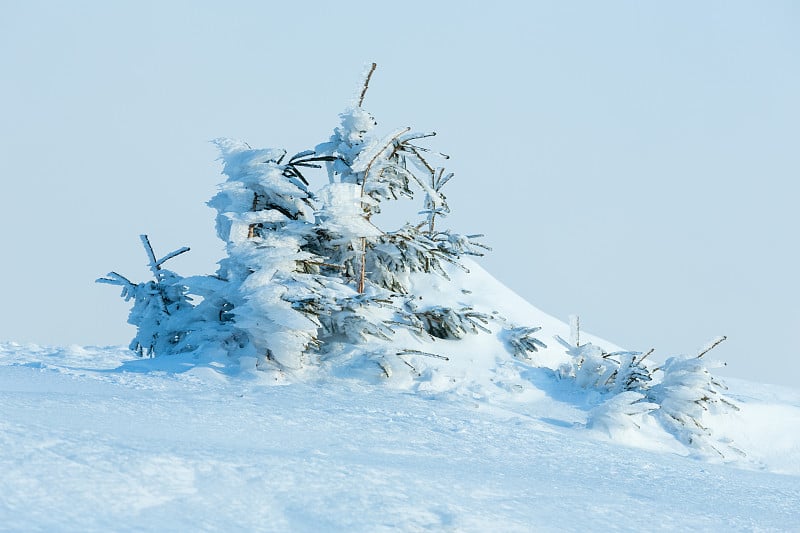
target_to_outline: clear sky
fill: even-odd
[[[255,146],[301,151],[325,139],[356,91],[363,66],[373,60],[380,64],[364,104],[386,129],[407,126],[440,133],[432,146],[451,155],[450,227],[460,232],[482,232],[494,250],[481,264],[538,307],[562,319],[578,313],[587,330],[634,350],[655,347],[658,354],[690,353],[718,334],[730,337],[714,354],[730,363],[722,374],[796,385],[800,376],[798,252],[800,141],[800,3],[792,2],[341,2],[2,2],[0,13],[0,340],[52,344],[126,344],[132,335],[125,305],[113,288],[92,283],[111,269],[141,281],[148,276],[138,234],[147,232],[159,253],[188,244],[193,250],[170,265],[183,274],[214,272],[223,247],[213,234],[213,212],[204,205],[221,179],[211,138],[238,137]]]

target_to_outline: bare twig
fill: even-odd
[[[381,368],[386,378],[390,378],[392,374],[390,367],[383,362],[381,361],[377,361],[377,365]]]
[[[155,257],[154,252],[148,237],[146,234],[141,234],[140,239],[144,247],[150,261],[149,265],[154,276],[158,277],[159,266]]]
[[[640,363],[650,355],[654,352],[655,349],[653,348],[652,347],[649,351],[644,354],[643,355],[639,360],[638,362]]]
[[[254,238],[256,235],[256,231],[257,224],[253,223],[248,226],[248,234],[247,238],[250,239]],[[254,213],[257,209],[258,200],[259,196],[257,193],[254,193],[251,209]]]
[[[161,270],[161,265],[170,259],[189,251],[190,247],[183,247],[167,254],[159,260],[156,259],[152,246],[147,235],[143,233],[140,238],[150,261],[150,268],[155,278],[160,281],[159,271]]]
[[[374,72],[377,66],[376,62],[373,62],[364,81],[361,93],[359,98],[358,107],[362,107],[363,101],[365,97],[366,92],[369,86],[369,83]]]
[[[398,356],[403,355],[418,355],[435,358],[447,361],[451,360],[447,357],[432,353],[413,349],[404,349],[397,353]]]
[[[420,372],[410,363],[404,359],[398,354],[398,359],[399,359],[412,370],[417,377],[421,376]]]
[[[722,336],[717,339],[709,346],[700,352],[697,356],[698,359],[701,358],[707,353],[713,349],[727,339],[727,336]]]
[[[183,247],[181,248],[169,253],[161,258],[157,263],[159,269],[161,265],[170,259],[171,259],[186,252],[190,251],[190,247]]]
[[[106,284],[124,286],[135,287],[135,284],[125,277],[117,273],[112,271],[107,274],[105,278],[99,278],[95,281],[98,283],[102,283]]]
[[[422,156],[419,152],[418,147],[409,144],[408,147],[410,150],[432,175],[434,173],[434,169],[430,165]]]
[[[357,289],[359,294],[363,294],[365,289],[366,267],[366,247],[367,249],[366,237],[360,237],[362,254],[360,265],[359,280]]]

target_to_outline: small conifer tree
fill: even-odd
[[[729,443],[717,441],[710,430],[702,421],[706,412],[723,412],[739,409],[732,400],[725,395],[727,388],[720,379],[712,375],[708,368],[712,365],[702,358],[712,349],[724,341],[727,337],[718,337],[693,357],[670,357],[660,368],[664,375],[659,383],[649,388],[645,393],[648,401],[658,404],[660,408],[654,413],[664,427],[670,431],[683,443],[701,451],[709,450],[723,457],[729,452],[742,453]]]
[[[140,238],[148,257],[150,269],[153,274],[154,280],[141,283],[133,283],[127,278],[115,272],[110,272],[103,278],[99,278],[96,282],[122,286],[121,296],[127,301],[134,299],[134,304],[127,321],[138,329],[130,345],[130,349],[142,356],[151,357],[164,354],[177,353],[183,350],[185,338],[189,330],[192,305],[184,278],[172,271],[163,268],[163,264],[170,259],[188,251],[190,248],[182,247],[157,260],[147,235],[141,235]]]

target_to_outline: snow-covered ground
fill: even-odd
[[[472,273],[452,281],[478,310],[499,312],[514,324],[543,326],[541,338],[550,346],[539,355],[541,368],[500,354],[496,335],[482,334],[459,341],[437,341],[437,352],[449,356],[451,361],[432,359],[417,380],[404,379],[399,371],[387,380],[377,365],[327,361],[318,372],[297,377],[256,370],[249,361],[187,360],[176,358],[139,359],[121,347],[48,347],[0,343],[0,531],[390,531],[706,530],[798,530],[800,526],[800,391],[728,379],[729,394],[742,410],[705,419],[717,436],[731,439],[745,454],[715,460],[696,454],[655,423],[626,427],[586,426],[598,397],[561,379],[551,369],[562,353],[551,336],[569,334],[567,326],[533,308],[472,264]],[[421,294],[448,298],[448,292],[432,287]]]
[[[619,445],[580,427],[581,406],[544,394],[536,401],[501,406],[482,398],[469,399],[456,395],[412,394],[358,381],[334,379],[280,386],[265,383],[254,374],[230,377],[202,368],[180,373],[148,371],[146,363],[123,366],[131,354],[113,347],[52,349],[4,344],[0,351],[0,531],[264,530],[305,531],[379,531],[383,530],[518,531],[575,529],[670,530],[796,530],[800,521],[800,445],[800,393],[736,381],[733,395],[743,406],[737,435],[754,460],[765,461],[766,469],[750,464],[709,464],[665,451],[650,451]]]

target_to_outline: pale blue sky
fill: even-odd
[[[660,355],[693,351],[717,334],[730,337],[715,353],[731,363],[723,373],[767,382],[796,383],[800,374],[800,323],[797,243],[800,154],[800,4],[792,2],[405,2],[401,3],[131,2],[20,2],[0,1],[0,173],[4,177],[0,204],[0,299],[0,340],[58,344],[125,344],[133,334],[125,322],[128,307],[110,287],[93,285],[93,279],[113,269],[141,280],[148,276],[137,234],[147,231],[159,252],[189,244],[193,251],[171,265],[183,273],[212,273],[223,248],[213,235],[213,212],[205,206],[221,176],[210,139],[224,135],[297,152],[325,139],[354,92],[364,63],[380,63],[365,105],[385,128],[408,125],[440,133],[433,146],[451,155],[450,226],[461,232],[483,232],[494,251],[481,264],[531,302],[560,319],[577,312],[587,330],[632,349],[656,348]]]

